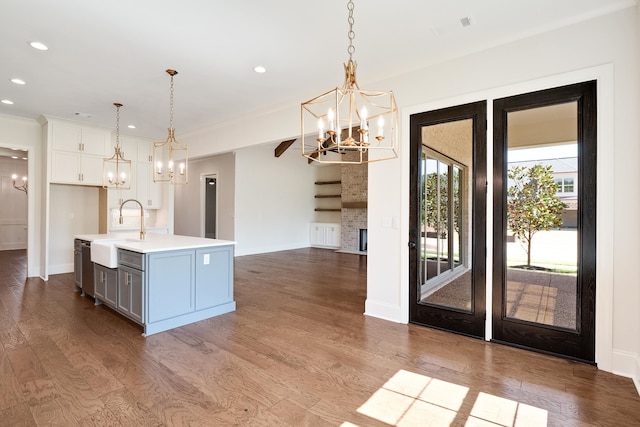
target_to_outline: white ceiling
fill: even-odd
[[[34,118],[44,114],[115,127],[115,102],[122,102],[121,131],[164,140],[169,119],[169,76],[164,72],[168,68],[176,69],[174,127],[179,135],[256,111],[294,105],[341,84],[343,77],[342,63],[348,59],[347,16],[346,0],[307,1],[303,0],[118,0],[104,1],[70,0],[1,0],[0,6],[0,99],[11,99],[15,105],[0,104],[0,114]],[[355,60],[358,64],[358,80],[362,88],[375,81],[485,48],[604,14],[636,4],[637,0],[393,0],[355,0]],[[48,45],[49,51],[37,51],[28,44],[37,40]],[[267,74],[257,74],[252,69],[257,65],[266,66]],[[469,17],[473,25],[463,28],[459,19]],[[27,82],[21,87],[9,81],[17,77]],[[76,112],[89,113],[91,118],[78,118]],[[133,131],[123,129],[131,122],[138,127]],[[394,88],[370,87],[380,91]]]

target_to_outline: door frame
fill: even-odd
[[[491,88],[402,107],[401,112],[401,129],[410,129],[410,115],[418,113],[476,101],[483,98],[488,101],[487,118],[491,123],[493,115],[493,99],[590,80],[597,80],[598,114],[598,172],[597,183],[600,195],[597,202],[597,213],[599,220],[596,226],[597,249],[596,330],[596,362],[600,370],[622,372],[626,375],[634,375],[636,362],[635,355],[613,351],[614,228],[614,215],[610,208],[614,201],[614,114],[614,68],[612,63],[566,72],[561,72],[541,78],[526,79],[515,83],[503,84],[498,78],[485,84]],[[405,220],[399,222],[400,236],[399,249],[400,265],[407,266],[399,270],[399,300],[397,312],[390,307],[379,308],[380,317],[404,323],[409,323],[409,253],[407,249],[409,228],[409,197],[410,137],[409,132],[402,131],[401,167],[398,172],[401,176],[400,213]],[[492,232],[493,212],[487,209],[487,247],[493,247]],[[492,323],[490,316],[486,323],[485,340],[491,340]],[[492,157],[493,147],[488,145],[488,170],[493,167]],[[492,198],[493,177],[488,175],[488,199]],[[487,286],[487,304],[492,301],[492,288]],[[487,140],[493,140],[493,130],[490,126],[487,131]],[[492,265],[492,255],[490,250],[487,256],[487,265]],[[487,281],[492,282],[492,273],[490,268],[487,272]],[[375,310],[369,309],[371,316]]]

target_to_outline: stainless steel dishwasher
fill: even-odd
[[[95,298],[94,291],[95,288],[94,283],[94,268],[93,263],[91,260],[91,241],[82,241],[81,245],[82,247],[82,266],[81,270],[82,280],[82,295],[88,295]]]

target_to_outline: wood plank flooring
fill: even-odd
[[[107,426],[431,426],[640,426],[640,400],[631,380],[600,371],[594,367],[417,326],[397,324],[363,315],[366,292],[366,257],[317,249],[304,249],[235,258],[235,312],[145,338],[141,336],[141,328],[74,291],[72,274],[53,275],[48,282],[25,278],[25,251],[0,251],[0,426],[60,425]]]

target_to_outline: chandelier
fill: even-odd
[[[173,127],[173,106],[174,84],[174,77],[178,72],[169,68],[166,71],[171,76],[170,93],[170,119],[167,139],[163,142],[155,142],[153,152],[153,168],[154,166],[153,181],[155,182],[175,184],[188,184],[188,147],[178,142],[175,138],[175,130]]]
[[[18,189],[16,190],[23,191],[26,195],[28,192],[27,181],[27,177],[25,176],[22,177],[22,185],[18,186],[16,183],[17,178],[17,174],[12,174],[12,180],[13,188]]]
[[[113,104],[116,108],[116,140],[114,148],[114,153],[112,157],[103,159],[103,188],[114,189],[130,189],[131,182],[131,160],[126,160],[124,157],[124,153],[121,148],[119,131],[120,111],[122,104],[118,103]]]
[[[323,163],[359,164],[397,158],[397,135],[398,111],[393,92],[361,90],[358,85],[355,76],[357,64],[353,60],[355,34],[353,30],[354,19],[353,14],[354,7],[353,0],[347,3],[349,31],[348,62],[344,64],[345,80],[341,88],[336,88],[301,104],[301,123],[302,155],[312,161]]]

